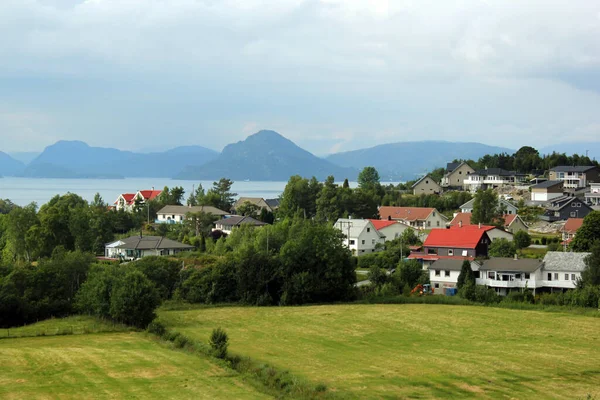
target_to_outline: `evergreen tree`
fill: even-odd
[[[457,280],[457,287],[459,290],[467,283],[475,285],[475,274],[471,268],[471,264],[469,260],[464,260],[462,264],[460,273]]]

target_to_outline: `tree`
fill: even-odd
[[[90,205],[93,207],[100,208],[106,208],[107,205],[100,194],[101,193],[96,193],[92,202]]]
[[[420,263],[416,260],[409,260],[407,261],[401,261],[398,265],[396,273],[403,284],[408,284],[412,288],[416,286],[419,282],[424,272],[422,267]]]
[[[521,249],[529,247],[531,244],[531,237],[526,231],[522,230],[514,234],[513,240],[515,245],[516,249]]]
[[[338,189],[333,176],[329,176],[326,180],[317,196],[316,203],[316,219],[323,222],[330,221],[335,221],[342,216],[343,212],[338,194]]]
[[[195,236],[207,236],[211,232],[212,228],[214,222],[218,220],[218,217],[210,213],[201,211],[199,212],[191,212],[187,213],[185,218],[184,225],[194,232]]]
[[[188,196],[187,205],[190,206],[198,206],[205,205],[206,200],[205,197],[206,195],[201,183],[198,186],[192,194],[191,192],[189,198]]]
[[[581,275],[581,279],[579,283],[578,281],[578,286],[582,287],[589,286],[595,286],[600,285],[600,240],[596,240],[591,247],[591,254],[585,257],[585,267]]]
[[[475,275],[471,267],[471,263],[466,259],[462,264],[460,273],[457,280],[457,288],[460,290],[464,285],[469,284],[475,285],[476,280]]]
[[[369,268],[368,277],[371,283],[377,287],[380,287],[389,281],[390,278],[386,270],[376,265],[374,265]]]
[[[156,317],[155,310],[160,304],[160,297],[153,283],[141,272],[134,270],[130,270],[123,277],[115,282],[110,297],[110,317],[117,321],[140,328],[144,328]]]
[[[231,192],[231,190],[233,183],[230,179],[222,178],[217,182],[213,182],[213,187],[206,193],[205,200],[205,205],[211,205],[215,207],[224,211],[230,211],[235,201],[235,197],[238,194]]]
[[[237,206],[235,211],[239,215],[256,217],[259,212],[260,212],[261,208],[261,207],[249,201],[244,201],[241,205]]]
[[[496,257],[511,257],[515,254],[516,250],[514,243],[504,238],[500,238],[493,241],[490,245],[488,251],[489,256]]]
[[[474,198],[473,209],[471,217],[471,223],[476,224],[480,223],[485,224],[491,224],[498,221],[498,219],[502,218],[502,214],[498,208],[498,199],[496,194],[491,188],[486,190],[478,190]]]
[[[298,213],[307,218],[313,218],[316,213],[316,201],[318,190],[314,191],[320,188],[318,182],[314,183],[297,175],[290,177],[281,196],[280,206],[278,210],[278,217],[293,217]]]
[[[359,188],[369,191],[378,191],[380,187],[380,177],[378,171],[374,167],[370,166],[365,168],[358,174],[358,182]]]
[[[600,211],[593,211],[584,218],[582,226],[578,230],[571,244],[573,250],[579,252],[585,252],[590,251],[595,241],[600,240]]]

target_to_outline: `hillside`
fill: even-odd
[[[367,166],[374,166],[380,173],[382,180],[411,180],[438,167],[445,167],[447,163],[455,159],[477,159],[486,154],[493,154],[505,152],[512,154],[514,150],[477,143],[464,142],[428,141],[402,142],[386,144],[364,149],[333,154],[327,157],[328,161],[341,166],[354,168],[359,170]]]
[[[142,154],[110,148],[92,147],[81,141],[60,141],[47,148],[27,166],[23,175],[28,177],[47,178],[95,178],[136,177],[170,177],[182,170],[187,165],[200,165],[215,158],[218,153],[212,150],[199,146],[193,146],[181,147],[162,152]]]
[[[264,130],[250,136],[243,141],[227,145],[217,159],[199,167],[189,167],[174,177],[178,179],[217,179],[221,177],[227,177],[234,180],[242,180],[287,181],[292,175],[300,175],[304,177],[310,177],[314,176],[321,180],[330,175],[334,175],[338,181],[347,178],[354,181],[358,173],[355,169],[340,167],[315,156],[274,131]]]
[[[0,151],[0,176],[9,176],[16,175],[22,172],[25,167],[23,163],[17,160],[5,153]]]

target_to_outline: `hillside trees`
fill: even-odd
[[[600,239],[600,211],[592,211],[584,218],[582,226],[578,230],[571,244],[573,251],[582,252],[590,251],[594,243]]]

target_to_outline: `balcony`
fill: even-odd
[[[539,288],[543,286],[541,282],[537,282],[533,279],[513,280],[499,280],[483,278],[476,278],[476,284],[481,285],[498,288],[526,288],[526,287],[530,289]]]

